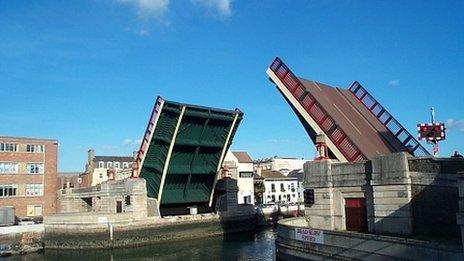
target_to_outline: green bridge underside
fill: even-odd
[[[157,123],[139,175],[146,180],[148,197],[158,198],[164,165],[169,164],[162,193],[161,204],[198,203],[209,201],[224,146],[229,147],[237,127],[242,117],[242,113],[238,111],[229,111],[165,101]],[[172,140],[183,106],[186,106],[175,141]],[[175,142],[169,163],[167,158],[171,142]],[[228,144],[225,144],[230,131],[232,131]],[[235,124],[233,124],[235,115],[239,114]]]

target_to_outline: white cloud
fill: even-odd
[[[268,143],[288,143],[292,142],[288,139],[269,139],[265,141]]]
[[[230,17],[231,15],[231,4],[232,0],[190,0],[195,4],[201,4],[206,6],[206,7],[215,9],[219,14],[220,15],[224,17]]]
[[[399,79],[393,79],[389,81],[388,84],[390,86],[394,87],[399,85],[400,81]]]
[[[124,4],[129,5],[135,8],[140,18],[146,19],[151,18],[155,18],[159,20],[162,20],[165,12],[168,10],[169,2],[169,0],[117,0],[115,1]]]
[[[142,139],[131,139],[127,138],[123,140],[123,145],[128,147],[135,146],[139,146],[141,143]]]
[[[117,149],[118,149],[118,147],[113,145],[102,145],[100,146],[102,150],[107,151],[113,151]]]
[[[138,33],[140,36],[144,36],[149,35],[149,31],[145,29],[141,29]]]
[[[447,129],[461,131],[459,132],[464,132],[464,119],[459,120],[451,119],[447,119],[446,122],[445,126]]]
[[[133,139],[124,139],[123,141],[123,145],[127,145],[125,146],[131,145],[133,141],[131,140]]]

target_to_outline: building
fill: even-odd
[[[304,188],[303,183],[304,177],[304,173],[303,169],[294,169],[296,170],[292,170],[287,176],[288,177],[297,178],[298,182],[298,190],[297,188],[298,193],[298,197],[299,201],[303,202],[303,194]]]
[[[253,174],[254,174],[253,167],[253,162],[251,158],[247,152],[231,152],[229,149],[224,160],[223,166],[228,168],[230,173],[231,177],[237,180],[238,189],[239,189],[237,197],[238,199],[238,204],[255,204],[254,195]]]
[[[45,139],[25,138],[0,136],[0,206],[13,206],[15,209],[15,217],[38,217],[56,212],[57,172],[57,148],[58,144],[57,140]]]
[[[296,203],[299,201],[298,192],[298,179],[293,177],[288,177],[277,171],[265,170],[261,172],[261,176],[264,187],[264,192],[262,198],[262,204],[287,203]]]
[[[73,188],[77,188],[86,187],[83,177],[81,172],[59,172],[57,176],[57,189]]]
[[[304,178],[306,187],[314,189],[314,204],[305,209],[306,215],[311,217],[308,224],[314,228],[333,230],[343,230],[374,233],[379,234],[397,234],[449,239],[460,239],[460,229],[457,222],[456,214],[459,210],[458,200],[459,196],[457,185],[458,173],[464,169],[464,159],[422,157],[412,157],[405,152],[377,157],[370,161],[345,163],[334,163],[329,160],[315,161],[304,164]]]
[[[309,160],[287,157],[282,157],[274,156],[274,157],[258,160],[254,162],[254,167],[256,174],[260,175],[261,171],[264,170],[278,171],[286,176],[293,170],[298,169],[303,169],[303,164]]]
[[[95,156],[95,152],[92,148],[88,152],[88,160],[86,166],[86,172],[89,173],[89,178],[90,186],[96,185],[108,180],[107,174],[108,170],[115,170],[115,180],[122,180],[131,176],[131,172],[132,164],[134,161],[134,157],[130,156]]]

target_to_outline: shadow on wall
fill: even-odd
[[[418,239],[446,241],[459,243],[462,241],[460,227],[457,223],[456,215],[459,211],[459,193],[457,185],[456,174],[464,169],[464,161],[458,159],[410,158],[408,162],[411,181],[411,199],[409,202],[383,218],[373,222],[374,228],[369,231],[374,231],[383,230],[387,227],[394,230],[401,231],[407,231],[409,227],[409,233],[398,233],[401,234],[409,234]],[[391,199],[393,200],[410,197],[407,191],[401,191],[391,192],[387,191],[386,193],[396,193],[396,199]],[[372,198],[366,196],[366,200],[371,200],[369,205],[373,207]],[[382,231],[381,234],[390,234]]]

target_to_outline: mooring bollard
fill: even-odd
[[[109,234],[110,240],[112,243],[113,239],[113,227],[112,223],[108,222],[107,225],[108,223]]]

